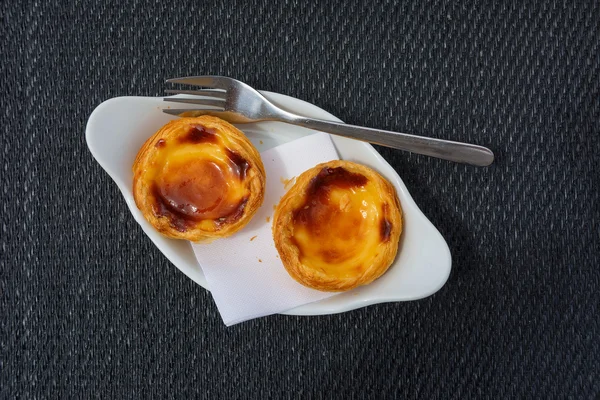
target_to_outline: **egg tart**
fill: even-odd
[[[305,286],[322,291],[344,291],[370,283],[384,274],[395,259],[402,230],[402,209],[394,187],[384,178],[373,170],[363,165],[347,161],[340,160],[320,164],[301,174],[292,187],[282,198],[275,211],[273,226],[274,242],[284,266],[292,278]]]
[[[171,238],[188,240],[196,242],[230,236],[248,223],[263,202],[265,186],[265,171],[259,153],[244,134],[228,122],[212,116],[203,116],[192,118],[182,118],[169,122],[145,142],[138,154],[133,166],[133,193],[136,204],[146,218],[159,232]]]

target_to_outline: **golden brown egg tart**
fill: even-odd
[[[133,166],[133,193],[136,204],[148,221],[161,233],[171,238],[188,240],[196,242],[229,236],[246,225],[261,205],[264,198],[265,184],[265,171],[259,153],[244,134],[228,122],[212,116],[202,116],[193,118],[181,118],[168,123],[146,141],[139,152]]]
[[[402,230],[402,210],[394,187],[378,173],[363,165],[347,161],[340,160],[320,164],[300,175],[293,186],[283,197],[277,207],[274,215],[273,230],[274,242],[284,265],[291,277],[307,287],[323,291],[344,291],[370,283],[381,276],[389,267],[395,259]]]

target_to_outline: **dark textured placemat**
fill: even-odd
[[[460,398],[469,397],[597,398],[600,394],[599,304],[600,254],[598,155],[600,151],[600,7],[598,1],[576,2],[428,2],[378,3],[350,1],[317,5],[294,0],[277,5],[252,1],[218,5],[189,2],[66,2],[61,5],[11,2],[2,6],[0,86],[2,90],[1,184],[2,188],[0,298],[0,397],[154,398],[231,397],[362,397]],[[420,207],[445,236],[453,255],[453,270],[447,285],[433,297],[413,302],[378,305],[338,315],[318,317],[271,316],[225,329],[209,294],[177,270],[152,245],[130,215],[115,185],[93,160],[84,141],[85,124],[91,111],[102,101],[120,95],[161,96],[164,78],[207,73],[233,76],[258,88],[295,96],[315,104],[352,123],[482,144],[493,148],[498,157],[494,166],[479,169],[385,149],[380,152],[398,171]]]

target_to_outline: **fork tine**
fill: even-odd
[[[185,90],[167,89],[164,93],[173,94],[185,94],[196,95],[201,96],[214,97],[222,99],[226,99],[227,95],[225,91],[219,90],[210,89],[202,90]]]
[[[227,90],[230,86],[231,82],[230,78],[223,77],[219,76],[196,76],[194,77],[184,77],[167,79],[166,82],[169,83],[187,84],[188,85]]]
[[[244,116],[238,113],[229,111],[225,111],[213,109],[162,109],[164,113],[184,118],[189,117],[197,117],[207,115],[214,116],[223,119],[228,122],[235,124],[243,124],[257,121]]]
[[[221,109],[225,109],[225,101],[221,100],[207,99],[199,99],[177,98],[165,98],[162,100],[169,102],[175,102],[180,103],[193,104],[207,106],[212,106],[217,107]]]
[[[164,113],[181,117],[193,117],[205,115],[210,115],[214,113],[219,113],[222,111],[214,110],[209,110],[187,109],[161,109]]]

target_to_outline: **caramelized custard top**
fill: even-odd
[[[156,216],[167,217],[174,228],[183,231],[200,224],[203,229],[218,229],[219,225],[228,222],[234,222],[241,217],[249,197],[249,190],[243,182],[251,165],[239,154],[227,147],[227,141],[215,130],[195,125],[185,134],[176,139],[167,140],[161,139],[154,145],[158,150],[158,156],[151,166],[151,192],[153,196],[153,211]]]
[[[301,262],[308,267],[319,270],[331,276],[346,277],[363,271],[371,266],[371,262],[378,253],[380,244],[389,240],[392,225],[387,218],[388,206],[381,198],[376,185],[361,174],[351,172],[341,167],[333,168],[325,167],[311,181],[307,189],[304,203],[293,212],[293,232],[292,241],[298,249]]]

